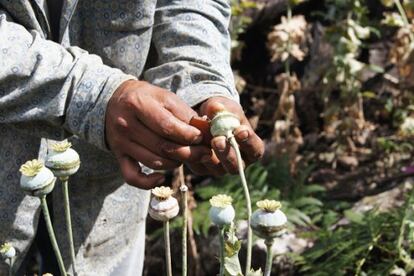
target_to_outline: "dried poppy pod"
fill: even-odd
[[[172,188],[162,186],[160,187],[155,187],[152,191],[153,196],[150,202],[149,210],[149,214],[152,218],[156,220],[165,222],[177,216],[179,211],[179,205],[177,199],[172,196],[173,192]]]
[[[34,159],[35,160],[28,161],[21,166],[20,171],[22,174],[20,180],[20,185],[21,189],[30,195],[40,197],[46,195],[53,190],[56,179],[51,170],[45,167],[41,161]]]
[[[282,204],[278,201],[272,200],[263,200],[256,203],[259,209],[254,212],[251,219],[251,226],[256,235],[262,238],[267,239],[271,239],[278,236],[282,234],[286,228],[287,218],[285,214],[280,210]]]
[[[1,255],[3,259],[11,259],[15,257],[16,253],[16,251],[14,247],[9,243],[4,243],[4,244],[0,246],[0,255]]]
[[[0,255],[2,258],[4,260],[9,262],[9,274],[7,275],[12,276],[13,274],[13,270],[14,258],[16,254],[16,251],[14,247],[9,243],[4,243],[4,244],[0,246]]]
[[[227,225],[230,225],[233,221],[235,217],[235,211],[232,205],[232,199],[230,196],[223,194],[218,194],[220,195],[213,196],[210,200],[211,207],[209,211],[209,216],[212,222],[216,225],[220,227]]]
[[[50,168],[57,177],[68,177],[76,173],[80,166],[80,158],[77,152],[71,148],[72,144],[65,140],[66,141],[56,143],[51,146],[48,153],[46,163],[45,162],[46,167]]]

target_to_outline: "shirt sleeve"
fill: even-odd
[[[163,87],[177,93],[189,106],[194,106],[213,96],[222,96],[238,101],[239,97],[234,85],[234,79],[230,64],[230,52],[231,42],[228,29],[231,11],[228,1],[195,0],[159,0],[157,4],[153,33],[153,49],[156,53],[156,64],[144,73],[144,79],[152,83]]]
[[[104,132],[106,104],[118,86],[125,80],[135,78],[118,70],[104,65],[99,57],[76,47],[66,48],[56,43],[46,40],[37,31],[29,31],[19,24],[12,22],[7,14],[0,10],[0,124],[8,124],[32,133],[34,128],[42,129],[42,134],[56,139],[56,131],[64,132],[66,136],[75,135],[105,150]]]

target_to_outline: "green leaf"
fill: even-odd
[[[376,73],[382,73],[380,74],[384,73],[384,69],[381,67],[373,64],[369,64],[368,68],[373,72]]]
[[[239,240],[234,243],[228,242],[225,243],[225,255],[229,257],[231,257],[237,254],[238,254],[239,251],[241,247],[241,240],[240,242]]]
[[[311,197],[303,197],[294,201],[293,204],[298,207],[303,207],[307,205],[310,205],[323,206],[323,203],[319,200],[315,198]]]
[[[303,188],[303,193],[305,194],[309,194],[321,192],[326,192],[326,188],[320,185],[314,184],[310,184],[312,185],[304,185]]]
[[[344,213],[345,217],[350,221],[354,223],[360,224],[364,224],[364,214],[355,212],[351,210],[346,210]]]
[[[362,95],[364,98],[371,99],[376,98],[376,93],[371,91],[364,91],[363,93],[362,91]]]
[[[237,254],[230,257],[225,257],[224,260],[225,275],[234,276],[242,276],[242,272],[240,262]]]

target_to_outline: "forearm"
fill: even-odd
[[[157,63],[144,74],[146,80],[175,92],[190,105],[193,106],[213,96],[221,96],[238,100],[238,95],[234,87],[234,82],[230,62],[230,40],[228,29],[230,14],[230,8],[227,1],[166,1],[158,1],[153,34],[153,44],[157,53]]]
[[[76,47],[66,49],[60,45],[44,39],[36,32],[30,32],[20,25],[11,21],[5,12],[0,10],[0,124],[12,124],[22,129],[29,128],[59,129],[64,130],[70,135],[74,134],[97,146],[104,147],[104,123],[106,103],[113,92],[120,83],[133,77],[124,74],[119,70],[104,66],[100,58]]]

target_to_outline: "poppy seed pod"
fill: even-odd
[[[224,136],[228,137],[232,136],[234,130],[240,126],[240,121],[238,117],[234,114],[227,111],[219,111],[214,117],[211,122],[210,133],[215,137],[220,136]]]
[[[13,258],[16,254],[16,251],[14,247],[9,243],[4,243],[4,244],[0,246],[0,255],[1,255],[3,259],[9,259]]]
[[[154,219],[160,221],[167,221],[177,216],[179,212],[179,206],[178,202],[176,198],[172,197],[173,191],[171,188],[162,186],[163,187],[157,187],[152,190],[153,197],[150,202],[149,211],[149,215]]]
[[[285,214],[280,210],[281,206],[280,202],[273,200],[263,200],[256,203],[259,209],[254,212],[251,219],[251,226],[256,235],[262,238],[266,239],[273,238],[282,234],[286,227],[287,222],[287,218]]]
[[[235,217],[235,211],[232,205],[232,198],[227,195],[222,194],[214,196],[213,196],[210,200],[211,207],[209,211],[209,215],[212,222],[216,225],[220,227],[224,226],[225,225],[230,225],[233,221]]]
[[[47,158],[45,165],[52,170],[55,175],[59,177],[68,177],[76,173],[80,166],[80,158],[77,152],[71,148],[71,143],[66,141],[53,144],[48,153]]]
[[[31,195],[40,197],[49,193],[53,190],[56,179],[51,170],[45,167],[41,161],[34,159],[35,160],[28,161],[20,167],[20,171],[22,174],[20,180],[20,187],[26,192]]]

